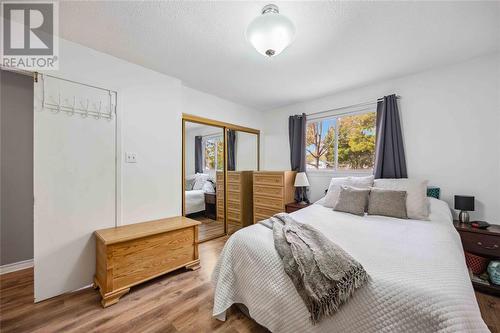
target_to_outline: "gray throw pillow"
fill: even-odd
[[[342,186],[338,200],[336,205],[333,210],[337,211],[344,212],[353,214],[363,216],[367,206],[370,190],[368,189],[361,189],[353,187],[347,186]]]
[[[368,215],[379,215],[398,218],[403,219],[407,219],[407,215],[406,202],[407,192],[405,191],[386,190],[382,189],[372,188],[369,196],[368,211]]]

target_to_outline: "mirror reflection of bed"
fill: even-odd
[[[218,188],[217,173],[223,173],[224,167],[224,133],[223,128],[190,122],[185,122],[185,215],[193,219],[200,221],[198,240],[202,241],[220,236],[224,234],[224,207],[223,184],[221,188]]]

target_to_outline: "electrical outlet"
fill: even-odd
[[[137,154],[135,153],[130,152],[126,152],[126,163],[137,163]]]

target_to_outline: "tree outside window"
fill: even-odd
[[[223,170],[224,166],[224,145],[222,136],[216,136],[214,137],[208,137],[203,140],[204,148],[204,170],[208,171],[209,170]]]
[[[325,119],[308,121],[306,135],[306,161],[308,169],[328,170],[339,171],[371,171],[374,165],[376,112],[366,112],[340,116],[336,116]]]

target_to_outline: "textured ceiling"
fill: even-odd
[[[487,53],[500,51],[500,2],[280,2],[273,2],[295,23],[297,32],[294,43],[278,56],[268,59],[257,53],[245,40],[244,32],[247,25],[267,2],[222,2],[212,1],[124,2],[109,1],[105,2],[60,2],[60,33],[64,38],[143,66],[181,79],[185,85],[252,107],[264,110],[308,100],[353,87],[415,72],[441,65],[460,61]]]

